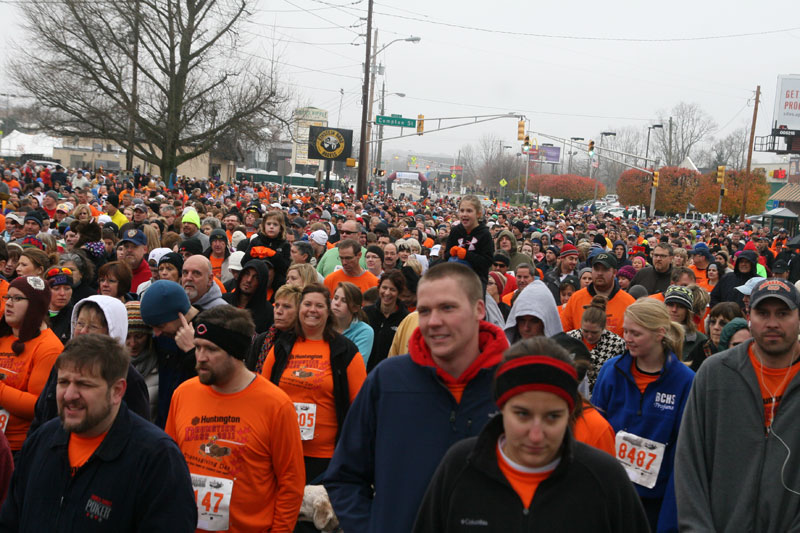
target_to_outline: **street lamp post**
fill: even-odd
[[[572,156],[577,152],[573,152],[573,146],[571,141],[570,146],[569,160],[568,167],[568,174],[571,174]],[[585,139],[581,137],[571,137],[570,140],[573,141],[582,141]]]
[[[367,150],[367,140],[371,135],[371,125],[370,120],[372,101],[372,87],[374,89],[375,57],[393,43],[401,41],[416,43],[420,42],[421,38],[416,36],[396,39],[391,41],[373,53],[370,53],[372,24],[373,0],[368,0],[368,7],[367,25],[366,34],[366,58],[364,67],[365,75],[362,90],[362,112],[361,133],[359,147],[359,163],[357,183],[357,193],[359,197],[366,193],[367,175],[369,164],[369,154]]]
[[[378,129],[377,153],[376,156],[376,167],[381,169],[382,153],[383,125],[381,124]],[[386,96],[385,87],[385,79],[382,83],[381,104],[380,110],[380,114],[384,116],[385,110],[385,100]],[[401,98],[406,96],[405,93],[399,92],[391,93],[390,92],[389,96],[395,95],[401,97]]]
[[[599,150],[599,146],[602,145],[603,138],[609,136],[616,136],[616,132],[611,132],[605,131],[607,132],[601,132],[600,142],[598,146],[598,152]],[[599,183],[599,180],[596,180],[594,191],[594,197],[593,204],[596,203]],[[589,172],[591,180],[593,172],[593,167],[594,169],[593,161],[590,161]]]
[[[649,154],[649,144],[651,131],[654,129],[663,129],[663,124],[654,124],[648,127],[648,134],[646,147],[645,162],[645,168],[647,168],[649,162],[648,158]],[[649,215],[654,217],[656,195],[657,191],[655,186],[651,186],[651,194],[649,210],[650,211]],[[653,167],[655,170],[655,163]]]
[[[504,152],[505,149],[510,149],[513,147],[509,145],[503,145],[503,141],[498,141],[500,148],[500,182],[503,182]],[[504,195],[506,200],[508,200],[508,196],[507,187],[501,187],[504,191]]]
[[[655,124],[651,126],[648,126],[648,133],[646,146],[645,163],[645,167],[647,167],[648,161],[649,149],[650,135],[652,130],[655,129],[663,129],[663,125],[661,124]]]

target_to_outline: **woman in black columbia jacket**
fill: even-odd
[[[495,374],[494,397],[502,412],[490,420],[478,436],[458,442],[445,455],[428,487],[417,516],[413,532],[420,533],[562,531],[621,532],[649,532],[647,519],[636,491],[621,465],[609,454],[574,440],[569,425],[579,403],[577,374],[566,351],[550,338],[535,337],[515,344],[506,353]],[[523,503],[523,494],[530,500]]]

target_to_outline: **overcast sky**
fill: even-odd
[[[756,84],[762,88],[757,135],[770,132],[777,76],[799,71],[800,28],[791,3],[706,0],[654,2],[628,0],[545,2],[446,0],[376,0],[373,27],[378,29],[379,47],[395,39],[418,35],[421,43],[395,42],[378,56],[387,69],[376,81],[376,94],[385,79],[387,93],[404,92],[407,97],[388,96],[386,112],[411,117],[426,115],[426,131],[435,127],[432,117],[451,117],[513,112],[527,116],[533,129],[565,137],[590,137],[603,129],[635,125],[645,130],[660,109],[668,109],[680,101],[695,102],[715,118],[721,129],[714,135],[721,137],[751,121]],[[260,0],[245,31],[253,51],[265,58],[278,48],[283,80],[295,86],[300,102],[328,110],[330,125],[338,123],[340,89],[344,89],[339,126],[359,130],[364,37],[367,0]],[[489,132],[516,146],[517,120],[501,120],[386,143],[384,149],[455,155],[460,147]],[[23,38],[16,26],[20,19],[15,4],[0,0],[0,15],[4,21],[2,56],[7,59],[10,40]],[[0,85],[4,93],[17,91],[13,81],[4,76]]]

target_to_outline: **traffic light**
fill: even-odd
[[[519,120],[518,125],[518,140],[522,141],[526,137],[525,134],[525,121],[523,120]]]
[[[594,155],[594,141],[590,140],[589,142],[588,149],[588,153],[590,157],[593,157]]]
[[[386,173],[387,172],[383,169],[379,169],[377,173],[378,176],[380,177],[384,177]]]
[[[522,153],[525,154],[529,153],[531,145],[530,144],[530,137],[527,135],[525,135],[524,140],[522,147]]]
[[[419,114],[417,120],[417,133],[418,135],[422,135],[424,131],[424,115],[420,114]]]
[[[349,167],[356,167],[357,161],[355,158],[347,158],[346,161],[346,166]]]
[[[653,174],[653,187],[657,187],[656,188],[659,186],[659,172],[657,171],[656,170]]]
[[[720,184],[724,184],[725,171],[726,167],[724,166],[718,166],[717,169],[717,183]]]

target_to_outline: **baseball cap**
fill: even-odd
[[[606,252],[602,252],[595,256],[592,262],[592,265],[599,263],[607,267],[607,268],[616,269],[617,267],[617,262],[616,258],[612,255]]]
[[[782,279],[772,278],[764,280],[763,278],[752,278],[760,281],[752,291],[751,296],[750,307],[753,308],[757,307],[759,303],[769,298],[777,298],[787,304],[789,308],[793,310],[798,308],[798,304],[800,304],[800,293],[794,285]]]
[[[128,229],[123,236],[120,242],[130,242],[138,246],[147,245],[147,240],[145,234],[141,230],[133,229]]]
[[[736,290],[745,295],[751,295],[753,290],[760,282],[765,279],[757,276],[751,278],[744,284],[736,287]]]
[[[772,268],[772,273],[779,274],[787,272],[789,269],[789,265],[784,259],[780,259],[775,261]]]
[[[246,253],[242,251],[235,251],[229,256],[228,263],[228,269],[235,271],[242,271],[242,259]]]

